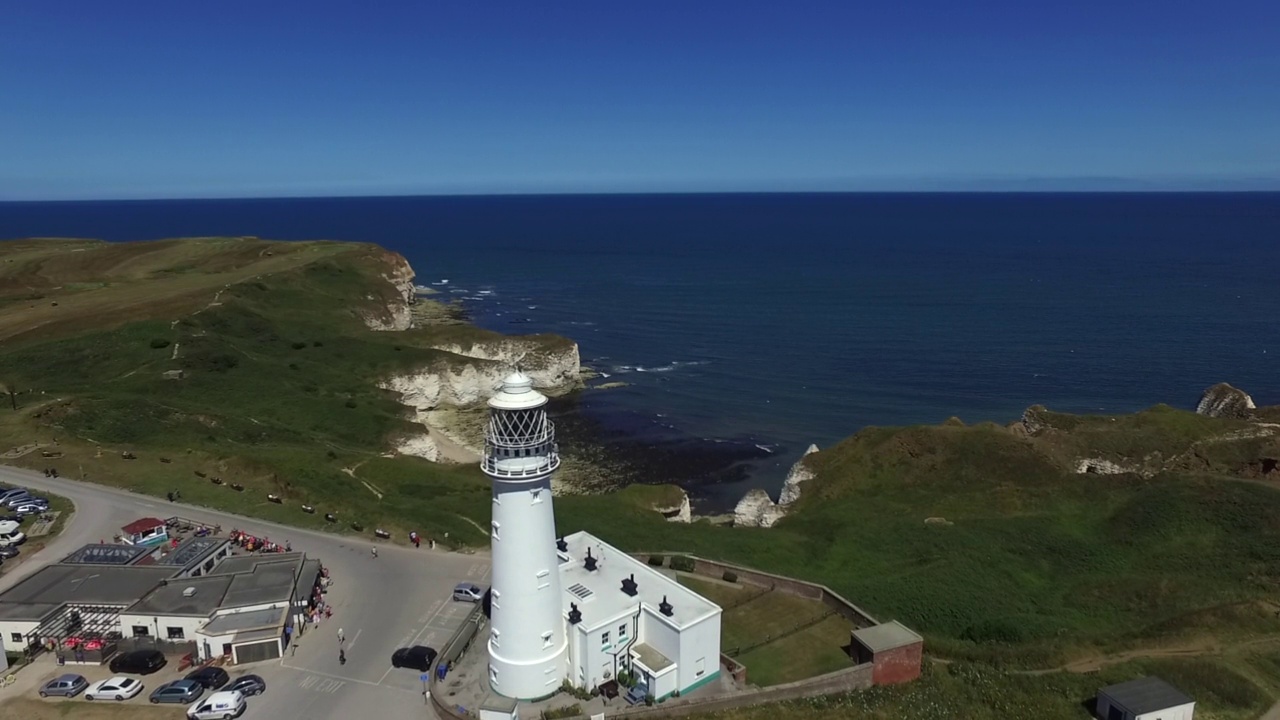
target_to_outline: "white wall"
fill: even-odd
[[[680,646],[678,654],[670,657],[679,664],[679,674],[678,687],[682,691],[716,673],[719,669],[720,642],[721,638],[721,613],[717,613],[691,626],[684,628],[680,633]]]
[[[133,626],[137,625],[146,627],[149,636],[162,640],[170,640],[167,628],[172,627],[178,627],[183,629],[183,639],[173,638],[175,642],[195,640],[197,631],[201,627],[209,620],[205,617],[195,616],[131,615],[121,613],[120,618],[120,631],[125,638],[133,637]],[[157,619],[159,628],[157,629]]]
[[[1148,713],[1137,716],[1137,720],[1192,720],[1194,711],[1194,702],[1163,710],[1156,712]]]
[[[26,645],[25,636],[36,629],[39,625],[39,621],[26,621],[8,620],[6,621],[0,621],[0,634],[3,638],[5,646],[15,651],[20,650]],[[13,633],[19,633],[24,638],[16,643],[13,638]]]

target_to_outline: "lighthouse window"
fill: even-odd
[[[532,504],[537,504],[542,502],[542,492],[541,488],[536,488],[529,491],[531,492],[532,500],[531,499]]]
[[[543,649],[551,648],[553,634],[551,631],[547,631],[542,634],[543,645]]]
[[[492,521],[492,530],[491,535],[494,540],[500,540],[499,533],[500,527],[500,523],[496,521]]]

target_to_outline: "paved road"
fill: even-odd
[[[317,557],[330,569],[334,584],[328,596],[335,615],[301,637],[296,651],[279,660],[250,666],[269,681],[270,692],[252,700],[246,718],[301,717],[310,719],[368,717],[428,717],[417,670],[392,670],[389,656],[398,647],[419,643],[439,649],[471,608],[450,600],[452,586],[465,579],[484,584],[489,570],[488,554],[469,555],[380,544],[378,559],[371,558],[371,542],[290,527],[73,480],[44,478],[41,474],[0,465],[0,485],[20,485],[69,497],[78,509],[61,534],[41,551],[0,576],[0,590],[86,543],[109,539],[123,525],[141,516],[179,516],[265,536]],[[337,632],[340,626],[345,633],[347,664],[339,665]]]

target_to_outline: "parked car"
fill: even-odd
[[[643,704],[649,694],[649,689],[646,683],[636,683],[629,691],[625,697],[625,701],[630,705]]]
[[[48,505],[31,502],[15,505],[12,509],[21,516],[31,515],[43,513],[48,511]]]
[[[112,673],[129,673],[146,675],[155,672],[164,666],[167,661],[165,657],[161,652],[154,650],[137,650],[116,655],[110,662],[109,667]]]
[[[188,709],[187,716],[189,720],[229,720],[242,714],[246,708],[245,695],[238,691],[223,691],[214,693],[207,698],[192,704]]]
[[[214,690],[223,687],[229,680],[229,675],[224,669],[217,667],[210,666],[198,669],[186,675],[186,679],[200,683],[205,689]]]
[[[423,672],[428,672],[437,655],[437,650],[426,646],[414,646],[396,650],[392,656],[392,665],[396,668],[404,667],[417,669]]]
[[[73,697],[77,695],[88,687],[88,682],[85,677],[77,674],[64,674],[46,683],[39,691],[40,697],[58,696],[63,697]]]
[[[12,546],[21,544],[27,539],[24,533],[17,530],[6,532],[0,532],[0,546]]]
[[[229,691],[239,691],[246,696],[255,696],[264,693],[266,689],[266,684],[264,679],[257,675],[250,674],[239,677],[233,680],[224,688]]]
[[[156,689],[150,696],[150,703],[176,703],[189,704],[199,699],[206,689],[198,681],[183,679],[168,682]]]
[[[20,553],[19,548],[15,545],[0,545],[0,559],[4,559],[16,557]]]
[[[7,508],[11,508],[15,505],[35,499],[29,492],[23,491],[22,492],[13,494],[6,494],[0,501],[0,505]]]
[[[464,582],[456,585],[453,591],[453,600],[465,602],[480,602],[484,596],[484,589],[473,583]]]
[[[7,505],[8,499],[24,496],[30,496],[30,492],[24,488],[13,488],[0,492],[0,505]]]
[[[90,684],[85,692],[85,699],[90,701],[101,698],[109,698],[121,701],[134,697],[142,691],[144,685],[136,679],[124,676],[117,676]]]

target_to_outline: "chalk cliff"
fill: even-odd
[[[661,514],[670,522],[691,523],[692,518],[691,502],[687,492],[681,491],[681,500],[678,504],[671,506],[654,506],[653,509]]]
[[[526,340],[522,338],[507,338],[499,341],[473,343],[469,345],[454,344],[436,345],[436,349],[477,360],[492,362],[510,370],[517,366],[534,381],[535,387],[561,391],[581,382],[581,368],[579,350],[576,343],[569,343],[559,347],[549,347],[534,340]]]
[[[387,252],[381,259],[385,266],[382,277],[390,286],[390,290],[382,299],[385,303],[385,312],[366,312],[363,317],[365,323],[370,329],[378,331],[407,331],[412,325],[411,307],[416,296],[413,281],[415,273],[405,258],[397,253]],[[368,300],[379,299],[369,295]]]
[[[1242,418],[1248,418],[1252,415],[1251,411],[1257,409],[1254,401],[1247,393],[1226,383],[1219,383],[1205,390],[1196,408],[1196,413],[1213,417]]]
[[[805,461],[811,455],[820,451],[816,445],[811,444],[802,457],[790,469],[779,495],[779,499],[776,504],[763,489],[755,489],[748,491],[735,507],[733,525],[740,527],[771,527],[785,516],[790,506],[800,498],[802,484],[812,479],[814,474]]]

